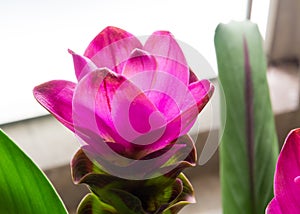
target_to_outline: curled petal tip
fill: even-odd
[[[66,50],[68,51],[68,53],[72,55],[76,53],[70,49]]]
[[[93,71],[93,70],[97,69],[97,66],[88,58],[75,53],[75,52],[69,49],[68,48],[68,52],[72,55],[73,59],[75,73],[78,80],[79,80],[83,77],[88,73]]]
[[[60,80],[54,80],[42,84],[35,87],[33,91],[34,96],[39,103],[52,114],[62,123],[73,132],[72,108],[72,104],[73,92],[75,88],[76,84],[72,82]]]
[[[146,51],[137,48],[132,51],[132,52],[129,59],[128,59],[123,67],[122,74],[124,75],[136,84],[139,85],[142,81],[145,86],[145,80],[140,80],[140,78],[129,78],[135,75],[141,74],[144,71],[148,72],[149,71],[155,71],[157,67],[157,63],[155,57],[150,54]],[[145,74],[142,76],[149,76],[149,78],[153,77],[153,73],[149,74]],[[140,83],[138,82],[141,81]]]
[[[135,48],[131,53],[130,58],[135,57],[143,56],[146,55],[150,55],[147,51],[137,48]]]
[[[158,30],[160,31],[156,31],[152,34],[154,35],[169,36],[174,37],[171,32],[163,30]]]
[[[117,73],[121,73],[123,67],[118,67],[118,65],[122,64],[129,58],[130,54],[134,48],[142,48],[142,44],[135,36],[124,30],[115,27],[109,26],[100,32],[91,42],[85,51],[84,56],[92,60],[94,64],[98,67],[107,67],[114,70]],[[118,70],[114,68],[120,69]]]

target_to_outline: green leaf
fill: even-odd
[[[0,196],[1,199],[0,204],[0,213],[13,214],[19,213],[26,214],[50,214],[66,214],[67,212],[59,197],[54,189],[40,169],[15,145],[13,141],[6,136],[2,130],[0,130]]]
[[[224,133],[222,137],[220,149],[221,172],[221,176],[223,207],[224,214],[240,213],[247,214],[251,214],[264,213],[265,207],[272,197],[272,191],[273,177],[278,151],[278,145],[266,76],[266,61],[262,46],[262,39],[257,26],[249,21],[242,22],[232,22],[228,24],[221,24],[217,27],[215,35],[215,44],[219,73],[219,77],[225,94],[226,104],[222,103],[223,114],[226,114],[226,121],[222,121],[224,128]]]

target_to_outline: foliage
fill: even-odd
[[[51,184],[42,172],[25,153],[20,150],[13,141],[6,136],[4,132],[0,130],[0,149],[1,153],[0,160],[0,190],[1,194],[0,213],[13,214],[19,213],[26,214],[48,214],[50,210],[52,214],[66,214],[67,212],[59,197]]]
[[[222,195],[223,205],[223,213],[228,214],[236,213],[253,214],[263,213],[267,204],[272,197],[272,183],[276,160],[278,152],[278,147],[273,115],[270,101],[269,92],[266,76],[266,63],[265,56],[262,45],[262,39],[257,26],[249,21],[242,22],[232,22],[228,24],[221,24],[217,27],[215,35],[215,44],[220,80],[225,94],[226,104],[226,121],[222,121],[224,128],[224,133],[222,137],[220,149]]]

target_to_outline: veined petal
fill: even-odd
[[[68,50],[70,54],[72,54],[74,66],[76,76],[78,81],[88,73],[92,71],[97,69],[97,67],[89,58],[79,55],[74,52],[70,50]]]
[[[152,34],[147,40],[144,46],[144,50],[145,50],[152,54],[156,57],[158,64],[158,70],[168,72],[180,79],[186,86],[189,82],[189,69],[185,58],[183,52],[171,33],[166,31],[157,31]]]
[[[184,95],[185,99],[186,98],[180,107],[181,111],[182,112],[173,119],[173,120],[168,123],[167,127],[172,130],[176,129],[178,131],[174,132],[179,136],[181,136],[185,134],[190,130],[194,123],[197,117],[197,116],[208,102],[213,93],[214,89],[214,86],[207,80],[202,80],[189,85],[189,92]],[[193,97],[192,99],[189,97]]]
[[[127,62],[123,68],[123,75],[132,82],[144,91],[144,92],[151,101],[166,118],[168,122],[173,116],[179,114],[180,110],[177,105],[177,103],[172,99],[177,96],[181,93],[173,89],[179,84],[184,85],[177,78],[171,75],[166,72],[161,72],[157,71],[157,65],[156,60],[153,56],[146,52],[141,50],[137,49],[132,54],[131,58]],[[178,98],[176,101],[179,102]]]
[[[293,213],[300,213],[300,196],[299,198],[300,190],[300,184],[299,180],[300,172],[300,129],[296,129],[291,131],[287,138],[279,156],[277,164],[275,173],[274,186],[275,197],[282,212],[286,214]]]
[[[202,80],[194,82],[188,86],[190,92],[193,96],[195,100],[198,107],[198,111],[200,112],[207,103],[212,95],[214,91],[214,87],[213,85],[210,81],[206,80]],[[188,100],[186,100],[181,108],[182,109],[189,108],[189,107],[191,104],[192,103]]]
[[[81,127],[83,122],[86,121],[85,128],[95,133],[99,133],[106,141],[115,142],[123,145],[127,150],[126,152],[128,156],[138,154],[130,154],[137,151],[133,150],[133,144],[148,143],[148,142],[136,141],[139,137],[163,124],[165,122],[163,117],[152,103],[148,99],[143,92],[132,83],[122,76],[115,74],[107,69],[100,69],[87,74],[79,83],[74,95],[73,110],[77,122],[74,121],[74,125]]]
[[[180,109],[179,105],[180,105],[183,99],[183,97],[182,97],[176,93],[175,94],[176,90],[172,89],[172,87],[167,87],[170,84],[166,83],[166,86],[165,84],[167,91],[155,90],[154,89],[146,92],[146,94],[149,99],[154,104],[165,117],[167,121],[169,121],[173,119],[176,115],[180,114]]]
[[[164,117],[151,102],[143,92],[130,81],[124,78],[124,80],[114,92],[113,97],[111,97],[111,112],[113,123],[117,130],[120,135],[127,140],[132,143],[138,146],[154,142],[156,135],[151,135],[150,139],[148,133],[164,125],[166,121]]]
[[[76,84],[72,82],[61,80],[54,80],[42,84],[34,88],[33,92],[34,96],[40,104],[44,107],[52,114],[63,124],[68,128],[74,132],[72,113],[72,102],[73,94]]]
[[[157,63],[157,71],[166,72],[174,76],[184,83],[186,85],[188,85],[189,81],[189,68],[187,64],[183,64],[180,62],[176,60],[166,57],[155,56]]]
[[[185,135],[190,129],[194,123],[198,114],[202,110],[209,100],[212,95],[214,88],[212,84],[207,80],[202,80],[192,84],[187,88],[190,90],[183,90],[182,93],[184,99],[180,107],[180,113],[172,119],[173,120],[168,121],[166,125],[156,130],[152,130],[154,134],[156,132],[161,134],[161,137],[155,142],[147,147],[144,151],[153,151],[151,152],[157,151],[169,145],[176,139],[181,136]]]
[[[112,142],[116,141],[122,144],[129,144],[121,138],[117,133],[113,125],[110,113],[111,109],[110,104],[110,93],[113,87],[112,84],[107,91],[106,82],[109,82],[109,78],[113,76],[112,72],[107,69],[99,69],[85,75],[79,82],[74,93],[73,104],[73,110],[74,126],[77,134],[86,141],[94,146],[102,146],[100,141]],[[97,106],[98,102],[97,100],[99,92],[103,94],[103,98],[101,101],[100,106]],[[118,83],[113,86],[117,87]]]
[[[107,27],[96,36],[89,45],[85,51],[84,55],[92,60],[98,68],[106,67],[110,69],[117,68],[121,70],[113,70],[117,73],[121,73],[123,70],[119,67],[115,67],[118,65],[125,62],[129,57],[131,52],[136,48],[142,48],[142,44],[140,42],[136,37],[129,33],[119,28],[113,27]]]
[[[135,49],[131,54],[130,58],[127,60],[123,68],[122,75],[126,76],[127,79],[131,78],[130,77],[142,72],[149,71],[155,72],[157,67],[156,59],[151,55],[147,52],[139,49]]]
[[[178,65],[175,70],[171,72],[158,70],[158,68],[154,72],[150,70],[149,71],[145,70],[142,72],[136,72],[136,74],[127,78],[133,83],[144,92],[151,101],[165,117],[168,121],[172,120],[175,116],[179,114],[181,109],[179,108],[184,100],[189,98],[193,100],[193,96],[190,95],[189,90],[187,85],[178,78],[178,76],[172,74],[172,72],[176,73],[177,69],[182,65]],[[159,57],[155,57],[155,59],[161,61],[156,64],[160,67],[159,63],[166,65],[171,60]],[[179,64],[174,61],[173,64]],[[191,96],[185,97],[186,94]]]

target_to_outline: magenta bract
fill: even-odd
[[[61,122],[78,136],[82,141],[87,150],[97,151],[98,155],[105,155],[110,158],[107,152],[111,150],[128,158],[141,159],[152,153],[163,149],[175,143],[176,139],[186,134],[192,126],[197,116],[209,100],[215,87],[207,80],[198,80],[190,70],[182,51],[177,42],[169,32],[159,31],[152,34],[144,44],[131,34],[121,29],[113,27],[107,27],[94,38],[87,48],[83,56],[69,50],[73,57],[75,73],[78,80],[78,84],[62,80],[51,81],[35,87],[34,94],[37,100]]]
[[[275,196],[269,204],[266,211],[267,214],[291,214],[300,213],[300,129],[295,129],[290,132],[285,142],[281,151],[277,162],[275,174],[274,179],[274,194]]]

